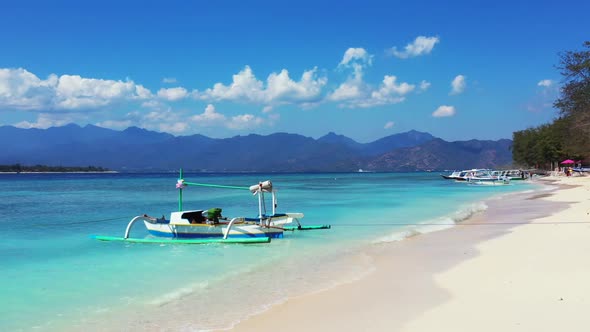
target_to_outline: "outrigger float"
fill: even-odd
[[[277,197],[271,181],[265,181],[249,187],[245,187],[197,183],[184,181],[182,168],[176,186],[179,191],[178,212],[172,212],[169,219],[151,217],[147,215],[135,216],[128,224],[123,237],[101,236],[93,236],[96,240],[109,241],[119,241],[141,243],[167,243],[190,244],[223,243],[265,243],[270,242],[271,238],[282,238],[284,231],[327,229],[332,227],[328,225],[302,225],[299,220],[304,217],[303,213],[276,213]],[[258,197],[258,216],[254,218],[238,217],[229,219],[221,216],[222,208],[214,208],[206,210],[183,210],[183,190],[188,186],[197,186],[244,190],[248,190]],[[130,238],[130,232],[133,225],[141,220],[153,238]],[[271,193],[272,208],[271,214],[267,214],[265,197],[267,193]]]

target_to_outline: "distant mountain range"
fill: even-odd
[[[412,131],[388,136],[370,143],[359,143],[350,138],[332,133],[316,139],[296,134],[278,133],[265,136],[253,134],[222,139],[214,139],[202,135],[178,136],[132,127],[119,131],[88,125],[83,127],[72,124],[44,129],[22,129],[9,126],[0,126],[0,164],[84,166],[93,165],[121,171],[169,171],[181,168],[192,171],[227,172],[284,172],[325,171],[344,172],[361,169],[369,171],[416,171],[473,168],[492,168],[512,164],[511,140],[485,141],[476,140],[448,142],[427,133]]]

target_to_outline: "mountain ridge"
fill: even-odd
[[[253,134],[217,139],[198,134],[183,136],[176,136],[132,126],[121,131],[90,125],[82,127],[75,124],[45,129],[26,129],[0,125],[0,141],[9,142],[0,146],[0,164],[35,164],[80,166],[95,165],[121,171],[167,171],[182,167],[186,170],[216,172],[348,172],[360,169],[374,171],[421,171],[479,167],[492,168],[512,163],[510,148],[512,140],[504,139],[495,141],[485,140],[475,140],[448,142],[427,133],[413,130],[384,137],[369,143],[360,143],[348,137],[331,132],[317,139],[297,134],[280,132],[267,135]]]

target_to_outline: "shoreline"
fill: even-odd
[[[550,185],[558,185],[556,190],[523,194],[515,204],[506,204],[506,196],[486,201],[489,206],[487,210],[454,227],[405,239],[401,241],[376,245],[363,253],[371,257],[375,270],[361,279],[326,290],[293,298],[262,313],[250,317],[235,325],[230,331],[275,331],[279,325],[282,331],[310,330],[315,331],[419,331],[452,330],[458,331],[487,330],[494,331],[543,329],[543,324],[534,324],[538,317],[551,312],[536,312],[535,304],[528,300],[538,298],[525,282],[517,291],[519,295],[516,307],[510,305],[515,290],[510,286],[515,282],[506,277],[524,269],[517,280],[533,280],[548,272],[542,263],[527,270],[527,259],[509,264],[524,246],[538,248],[550,243],[559,253],[559,248],[569,246],[567,242],[551,243],[556,228],[564,232],[575,232],[581,227],[590,239],[590,225],[578,224],[550,224],[555,220],[573,219],[582,204],[590,212],[590,204],[583,201],[583,192],[590,190],[590,177],[550,178]],[[505,317],[513,317],[519,324],[512,325],[500,318],[495,325],[480,326],[492,320],[486,315],[493,311],[505,313]],[[518,312],[524,302],[535,315],[516,319],[509,313]],[[567,275],[560,275],[556,280],[567,283]],[[468,317],[456,318],[457,313],[469,312]],[[590,276],[590,266],[586,265],[585,276]],[[575,267],[575,261],[568,263],[567,268]],[[469,316],[480,318],[479,324]],[[583,310],[578,306],[575,317]],[[293,317],[306,317],[302,321]]]
[[[0,174],[87,174],[85,173],[92,174],[111,174],[120,173],[117,171],[82,171],[62,172],[35,172],[24,171],[20,172],[0,172]]]

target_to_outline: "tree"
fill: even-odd
[[[590,41],[586,41],[583,45],[585,49],[581,51],[568,51],[560,54],[560,62],[558,66],[564,78],[560,96],[553,105],[560,110],[560,117],[549,124],[513,133],[513,158],[514,162],[521,165],[548,168],[555,163],[568,158],[577,159],[585,159],[586,163],[590,163]]]
[[[590,40],[583,43],[584,50],[580,51],[568,51],[561,54],[559,68],[564,78],[564,82],[559,99],[553,105],[559,109],[562,116],[569,120],[570,126],[567,131],[566,136],[569,142],[576,143],[571,145],[574,152],[580,154],[590,157]]]

